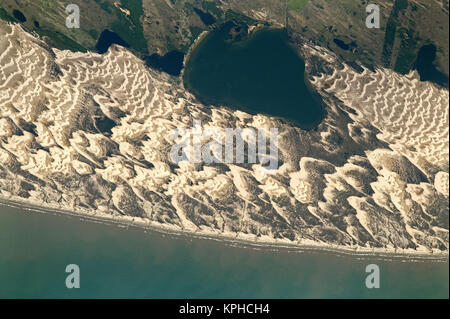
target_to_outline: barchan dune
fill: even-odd
[[[448,236],[449,218],[448,91],[426,82],[420,82],[414,72],[405,77],[385,69],[356,71],[342,63],[325,49],[304,44],[298,47],[305,59],[311,85],[322,96],[327,112],[326,118],[315,130],[305,131],[269,116],[253,115],[223,107],[204,106],[185,90],[180,80],[147,68],[143,62],[124,48],[113,46],[103,55],[92,53],[73,53],[49,48],[44,42],[25,32],[20,26],[0,22],[0,182],[0,198],[7,200],[77,212],[81,214],[176,231],[259,243],[344,249],[353,251],[409,253],[448,255]],[[169,151],[174,144],[170,132],[177,128],[191,129],[194,120],[200,120],[204,126],[224,130],[228,127],[279,129],[279,167],[274,174],[261,174],[261,164],[209,164],[181,162],[177,166],[169,161]]]

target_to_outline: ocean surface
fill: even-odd
[[[243,110],[253,114],[262,113],[287,119],[305,129],[313,128],[324,118],[325,112],[319,98],[308,87],[304,80],[305,64],[288,42],[288,35],[286,30],[265,28],[248,34],[247,26],[229,22],[224,24],[207,34],[192,51],[186,63],[184,74],[185,87],[191,91],[201,101],[206,104],[221,105]]]
[[[0,298],[257,298],[433,298],[449,298],[449,262],[424,261],[410,262],[400,258],[346,256],[328,252],[304,252],[233,246],[219,241],[164,234],[158,232],[85,220],[78,217],[52,213],[44,213],[0,205]],[[380,289],[368,289],[365,285],[365,269],[368,264],[377,264],[380,269]],[[68,289],[65,285],[66,275],[65,269],[68,264],[77,264],[80,268],[80,289]]]

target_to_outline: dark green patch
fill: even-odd
[[[207,26],[209,26],[215,23],[216,21],[215,17],[209,13],[202,10],[194,7],[194,11],[200,18],[203,23]]]
[[[236,12],[231,10],[227,10],[225,14],[225,20],[234,20],[238,21],[243,24],[252,25],[253,25],[259,22],[263,22],[251,18],[245,15]]]
[[[308,0],[289,0],[288,3],[288,10],[292,10],[297,12],[301,12],[308,2]],[[318,4],[315,5],[320,8],[320,7],[322,7]],[[323,8],[323,7],[321,8],[322,10]]]
[[[9,14],[5,9],[1,8],[0,9],[0,19],[5,21],[12,22],[17,22],[15,18],[14,18],[10,15]]]
[[[223,11],[216,6],[218,5],[214,2],[208,1],[203,1],[202,4],[203,9],[212,14],[217,18],[220,19],[223,15]]]
[[[97,30],[93,29],[89,30],[88,32],[93,39],[98,40],[99,35]]]
[[[401,38],[401,43],[399,52],[396,61],[395,65],[394,70],[402,74],[406,74],[410,71],[416,57],[417,51],[418,51],[417,44],[420,39],[415,37],[414,30],[410,29],[406,30],[406,29],[399,30],[399,34]]]
[[[192,35],[193,40],[194,39],[197,39],[199,35],[203,32],[204,29],[200,28],[201,27],[192,26],[190,27],[190,31]]]
[[[142,0],[121,0],[121,7],[130,11],[130,16],[127,16],[117,8],[115,8],[118,21],[114,22],[111,28],[114,32],[118,34],[122,39],[126,39],[127,43],[135,50],[143,54],[148,54],[147,42],[146,41],[143,32],[143,28],[140,19],[143,15]]]
[[[48,30],[42,29],[37,29],[34,31],[43,37],[47,37],[47,42],[52,46],[62,50],[69,50],[75,52],[79,51],[84,52],[88,50],[82,46],[78,43],[61,33],[57,31]]]
[[[100,0],[95,0],[95,2],[97,2],[103,10],[111,14],[113,13],[113,4],[112,6],[109,2],[105,1],[104,2]]]
[[[407,9],[408,5],[408,0],[396,0],[387,23],[384,43],[383,45],[382,60],[385,67],[390,67],[391,63],[391,59],[394,42],[397,28],[398,19],[398,15],[401,10]]]

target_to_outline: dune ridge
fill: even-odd
[[[417,80],[413,74],[403,77],[386,70],[356,72],[343,64],[323,48],[306,45],[302,48],[311,82],[326,104],[328,115],[315,130],[305,131],[267,115],[253,115],[229,108],[204,106],[185,90],[180,80],[152,70],[125,48],[113,46],[103,55],[92,53],[74,53],[50,48],[41,40],[25,32],[20,26],[0,22],[0,143],[0,194],[1,198],[77,211],[85,214],[203,235],[233,238],[259,243],[303,245],[349,249],[356,251],[434,254],[448,254],[448,91]],[[174,128],[192,129],[193,120],[200,120],[204,126],[223,132],[227,127],[279,129],[280,168],[273,174],[262,174],[261,164],[211,164],[182,162],[175,165],[169,161],[169,149],[177,142],[170,138]],[[105,129],[100,124],[103,120],[111,126]]]

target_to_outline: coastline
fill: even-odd
[[[192,231],[182,229],[172,226],[151,221],[146,221],[142,218],[127,216],[114,216],[109,214],[80,209],[76,210],[49,204],[38,203],[34,203],[21,199],[16,198],[12,199],[0,195],[0,206],[7,206],[28,211],[40,213],[49,213],[57,215],[65,215],[87,220],[89,222],[98,222],[121,227],[132,227],[138,230],[151,231],[162,234],[191,238],[210,240],[214,240],[228,245],[261,250],[282,250],[294,253],[310,252],[329,253],[338,256],[351,256],[357,258],[366,258],[387,260],[391,260],[395,259],[404,262],[448,262],[449,255],[448,252],[436,252],[428,253],[424,250],[419,251],[410,249],[406,250],[402,249],[398,252],[399,250],[392,249],[369,248],[358,246],[353,247],[329,245],[316,242],[309,240],[304,244],[300,244],[277,239],[266,236],[258,238],[256,236],[229,232],[221,233],[206,230]],[[257,240],[251,240],[251,238],[257,238]]]
[[[178,76],[177,77],[183,80],[187,62],[188,62],[191,56],[191,54],[211,32],[215,30],[216,27],[215,27],[208,30],[202,31],[194,41],[189,48],[188,51],[185,56],[183,62],[183,68],[181,71],[180,75]],[[285,27],[274,25],[269,25],[269,26],[259,23],[258,24],[249,26],[248,34],[253,35],[265,28],[272,29],[282,29]],[[183,89],[184,87],[184,81],[182,81],[183,85]]]
[[[183,61],[183,67],[179,76],[177,77],[181,79],[182,88],[183,87],[184,89],[184,83],[183,78],[184,80],[184,74],[186,67],[186,65],[190,58],[192,52],[202,41],[209,33],[210,35],[210,30],[205,30],[198,36],[189,48],[187,53],[186,54]]]
[[[415,258],[442,259],[448,260],[448,231],[439,237],[447,245],[445,250],[436,250],[425,248],[428,247],[427,242],[419,241],[423,244],[418,244],[418,251],[414,249],[395,249],[393,244],[388,248],[377,248],[353,246],[351,244],[355,241],[347,241],[348,246],[342,246],[343,241],[339,239],[335,240],[336,245],[332,245],[330,240],[325,236],[311,236],[309,240],[304,240],[301,232],[295,241],[286,238],[280,239],[275,239],[279,233],[280,228],[275,229],[275,232],[266,232],[267,235],[262,237],[258,236],[258,231],[250,231],[251,235],[238,232],[241,228],[222,228],[218,229],[201,226],[193,225],[189,223],[182,223],[178,226],[164,222],[160,223],[146,218],[137,218],[127,215],[127,209],[121,211],[124,213],[118,213],[111,209],[110,199],[115,199],[126,195],[123,189],[120,189],[115,196],[112,190],[107,190],[104,197],[106,201],[101,201],[93,205],[78,206],[69,202],[68,198],[63,198],[64,202],[60,205],[60,200],[56,197],[52,195],[52,200],[44,199],[38,194],[27,198],[11,196],[10,190],[14,192],[23,188],[22,184],[18,183],[22,180],[17,177],[17,170],[15,166],[6,166],[9,168],[13,168],[7,183],[11,182],[15,188],[5,188],[4,193],[0,197],[4,196],[6,203],[14,203],[20,207],[25,207],[30,210],[43,211],[47,206],[47,211],[50,211],[80,216],[82,218],[109,222],[124,225],[155,230],[168,233],[193,237],[212,238],[216,240],[255,247],[270,247],[273,249],[281,249],[283,248],[297,250],[331,251],[336,254],[342,254],[363,256],[368,255],[373,256],[377,255],[382,256],[399,256],[406,259],[410,256],[410,260]],[[319,203],[310,194],[308,187],[304,187],[304,183],[307,185],[316,185],[319,178],[324,177],[320,189],[326,191],[326,187],[330,186],[331,189],[336,189],[336,196],[345,191],[336,180],[341,178],[356,190],[360,190],[363,185],[357,183],[352,176],[345,171],[345,165],[350,164],[355,165],[360,172],[364,166],[363,164],[356,162],[354,158],[346,161],[347,154],[346,150],[340,151],[339,148],[337,154],[342,156],[343,161],[338,160],[334,161],[330,157],[316,156],[318,152],[314,154],[307,154],[313,157],[303,156],[299,161],[299,167],[295,166],[294,173],[289,170],[280,171],[280,175],[287,179],[280,185],[285,187],[291,192],[294,197],[299,197],[301,202]],[[12,154],[11,156],[6,152],[1,154],[0,160],[7,165],[12,165],[13,155],[19,159],[19,163],[26,166],[28,170],[33,170],[38,173],[42,170],[47,170],[43,173],[51,173],[56,171],[67,174],[70,177],[79,176],[74,174],[76,172],[83,174],[89,173],[91,168],[84,166],[79,162],[67,163],[61,168],[56,165],[61,162],[62,155],[69,155],[69,152],[75,152],[83,154],[88,151],[87,147],[83,146],[79,138],[75,139],[73,145],[63,148],[63,154],[54,154],[53,161],[47,160],[53,158],[46,152],[39,151],[39,156],[30,151],[32,145],[28,143],[32,133],[9,139],[8,148]],[[397,190],[402,188],[401,187],[406,180],[401,178],[397,173],[390,170],[390,166],[384,159],[391,159],[400,165],[399,167],[407,167],[397,159],[397,155],[381,150],[377,149],[386,145],[380,143],[371,146],[370,153],[364,161],[375,167],[381,167],[387,169],[368,174],[364,170],[356,176],[361,176],[361,178],[370,178],[374,176],[380,177],[376,185],[378,194],[392,194],[392,200],[396,203],[404,197],[402,197],[405,193],[397,194]],[[132,108],[132,105],[145,105],[144,101],[155,107],[155,117],[159,116],[161,120],[156,128],[167,129],[165,114],[170,114],[170,110],[175,112],[177,116],[191,116],[187,113],[191,109],[181,109],[180,106],[183,107],[183,101],[192,102],[187,93],[186,96],[181,95],[181,104],[174,105],[173,99],[179,96],[172,94],[176,91],[178,92],[178,86],[169,84],[167,88],[161,85],[161,87],[155,84],[155,92],[151,100],[145,90],[145,86],[137,86],[143,89],[137,91],[130,99],[133,103],[129,102],[126,106]],[[124,82],[130,85],[130,91],[134,91],[137,87],[130,84],[137,81],[128,79],[136,79],[137,74],[143,74],[147,76],[148,84],[165,82],[166,78],[155,77],[156,81],[150,74],[145,73],[146,67],[141,63],[129,63],[117,64],[116,57],[120,61],[137,61],[136,57],[130,54],[124,49],[119,49],[115,50],[111,50],[110,55],[102,57],[113,66],[122,65],[125,69],[117,69],[115,75],[111,74],[110,85],[117,84],[117,87],[109,86],[108,89],[111,95],[120,88],[123,88],[123,83],[119,83],[116,78],[125,74],[130,74],[129,77],[123,78]],[[288,139],[288,143],[294,143],[302,147],[310,145],[312,140],[321,146],[320,150],[325,150],[325,154],[329,154],[329,145],[333,146],[327,139],[332,133],[337,132],[341,129],[346,132],[346,120],[341,123],[331,123],[332,130],[328,130],[322,129],[314,134],[308,135],[308,139],[296,136]],[[373,194],[368,194],[362,198],[353,196],[349,197],[350,201],[342,202],[346,205],[332,205],[327,211],[330,215],[339,212],[343,215],[347,215],[351,210],[355,209],[360,214],[358,219],[364,224],[367,225],[366,213],[361,208],[361,201],[370,200]],[[311,82],[324,92],[335,89],[338,85],[340,79],[346,79],[346,76],[337,76],[342,73],[346,75],[348,71],[346,67],[342,69],[336,69],[329,80],[326,75],[312,75]],[[110,170],[101,170],[95,174],[102,175],[103,179],[116,184],[123,172],[124,163],[119,161],[115,161],[115,158],[107,155],[108,159],[107,165]],[[144,184],[146,179],[151,178],[157,178],[164,175],[168,170],[160,169],[150,172],[150,175],[140,171],[136,173],[136,178],[130,186]],[[244,175],[234,169],[231,181],[236,186],[242,188],[243,194],[247,194],[247,187],[253,186],[255,187],[260,186],[256,183],[245,183],[245,185],[241,182]],[[176,183],[172,183],[168,190],[170,195],[182,193],[184,189],[179,187],[182,178],[189,178],[188,171],[179,174],[169,175],[177,178]],[[119,125],[118,136],[111,140],[115,142],[121,143],[134,133],[130,132],[130,127],[127,125]],[[139,152],[143,156],[145,153],[145,145],[142,146],[137,143],[132,142],[131,146],[128,144],[120,144],[125,148],[119,152],[127,157],[128,149]],[[263,191],[270,196],[280,190],[278,182],[269,180],[264,182],[264,187]],[[79,54],[73,55],[67,52],[63,53],[57,51],[58,64],[65,65],[64,59],[71,61],[77,61],[80,56]],[[425,190],[419,187],[422,187],[418,184],[413,189],[404,191],[411,195],[416,202],[420,202],[424,200],[424,196],[419,196],[421,190],[423,194]],[[101,138],[93,138],[92,143],[95,152],[94,161],[105,152],[107,151],[107,147],[103,148],[95,145],[101,142]],[[444,195],[448,194],[448,186],[446,192],[444,187],[445,177],[447,173],[447,186],[448,184],[448,173],[443,172],[444,176],[441,183],[435,186],[429,183],[425,186],[435,189]],[[88,68],[84,68],[84,64],[80,63],[80,69],[73,70],[74,74],[62,79],[70,83],[68,79],[81,74],[91,74]],[[76,129],[76,123],[72,123],[67,117],[65,112],[57,113],[56,119],[64,119],[64,125],[72,126]],[[361,89],[366,94],[366,86],[362,87],[357,80],[350,83],[345,83],[349,88],[353,88],[357,93]],[[133,109],[133,116],[142,121],[150,118],[138,108]],[[89,187],[84,188],[77,188],[77,195],[86,196],[96,195],[91,193]],[[211,196],[222,195],[224,189],[211,184]],[[387,78],[382,73],[355,75],[354,80],[361,76],[373,76],[375,80]],[[325,159],[326,165],[335,173],[324,175],[320,167]],[[41,65],[43,61],[50,61],[46,52],[37,51],[44,55],[42,59],[36,61],[35,67]],[[323,57],[328,61],[331,55],[324,51],[317,51],[312,53]],[[56,93],[54,99],[54,110],[59,110],[60,99]],[[264,119],[258,119],[257,117],[251,125],[255,127],[264,124]],[[403,225],[407,226],[409,224],[404,224],[396,223],[392,230],[393,232],[397,232],[397,228],[403,229]],[[344,133],[336,136],[343,138],[348,141],[353,140],[349,134]],[[204,111],[203,105],[197,106],[194,101],[193,111]],[[383,234],[384,241],[376,241],[379,243],[390,243],[389,239],[389,234]],[[305,173],[310,168],[315,175],[302,176],[302,169]],[[440,95],[429,87],[429,97]],[[72,105],[71,111],[75,112],[80,109],[81,105]],[[20,60],[19,62],[15,62],[18,66],[22,65],[31,64],[29,62]],[[27,54],[24,48],[23,52],[19,50],[18,56],[22,58]],[[56,133],[60,132],[60,126],[56,126],[51,128]],[[35,181],[24,175],[24,181],[30,181],[34,185]],[[151,132],[156,133],[155,129],[149,125],[142,128],[151,129]],[[171,109],[161,109],[165,101]],[[160,180],[157,185],[166,185],[168,181]],[[135,96],[142,97],[139,104],[134,100]],[[384,90],[378,85],[374,85],[373,90]],[[338,105],[330,104],[329,107],[338,109],[341,105]],[[447,201],[442,203],[442,207],[448,207],[448,196]],[[179,207],[174,202],[172,206],[176,211]],[[407,217],[404,208],[400,207],[400,211]],[[25,89],[27,85],[18,83],[20,84],[20,89]],[[156,155],[166,155],[155,149]],[[342,99],[345,101],[352,100],[343,95]],[[9,132],[9,129],[7,135],[15,136],[14,131]],[[364,138],[361,143],[361,147],[365,150],[364,146],[365,140]],[[381,215],[388,217],[392,210]],[[194,177],[198,180],[205,178],[199,175]],[[53,85],[57,87],[64,84],[57,82]],[[409,106],[414,106],[416,101],[410,101]],[[296,207],[290,207],[292,212],[297,212]],[[397,246],[405,246],[397,241],[394,241]],[[335,198],[334,194],[330,200],[331,205],[336,197]],[[26,115],[28,111],[24,108],[21,112]],[[232,229],[232,231],[225,232],[220,229]],[[25,36],[18,28],[19,35],[25,37]],[[409,78],[405,79],[399,79],[405,81],[408,85]],[[232,119],[238,119],[241,115],[236,115]],[[440,152],[439,158],[443,157],[444,152]],[[182,186],[190,187],[188,184],[182,183]],[[351,109],[352,105],[348,106],[344,104],[342,105]],[[377,139],[372,140],[366,139],[371,142],[378,141]],[[101,180],[95,184],[101,186]],[[373,231],[378,234],[378,227]],[[138,67],[138,69],[133,68],[127,69],[132,66]],[[412,90],[416,86],[408,86]],[[323,230],[326,234],[327,230],[324,226]],[[427,237],[430,233],[422,233]],[[436,113],[436,119],[441,118]],[[49,142],[43,140],[44,145]],[[401,150],[399,154],[403,154],[404,150]],[[417,103],[422,106],[421,100]],[[226,117],[221,117],[222,120],[226,120]],[[372,209],[381,209],[376,206]],[[443,102],[441,107],[445,110]],[[431,238],[439,240],[436,236]],[[91,54],[86,58],[91,59]],[[27,105],[25,99],[23,105]],[[180,118],[174,117],[174,121]],[[92,67],[97,66],[94,62]],[[158,100],[163,103],[157,104]],[[398,78],[392,76],[393,80]],[[36,87],[38,93],[40,88]],[[447,154],[447,165],[448,163],[448,152]],[[156,142],[163,142],[161,139]],[[218,174],[218,181],[221,181]],[[61,195],[58,189],[55,190]],[[400,237],[405,238],[401,233]],[[26,97],[24,92],[22,97]],[[358,109],[354,105],[353,109]],[[428,207],[434,203],[429,203]],[[259,206],[264,209],[264,205]],[[407,228],[405,233],[409,233]],[[126,160],[125,164],[130,163]],[[371,149],[377,147],[374,151]],[[300,182],[303,184],[299,187]],[[403,93],[407,93],[404,89]],[[293,161],[296,160],[293,156]],[[291,184],[291,181],[296,183]],[[43,138],[46,136],[42,134]],[[375,158],[373,154],[377,155]],[[398,84],[404,84],[404,82]]]

